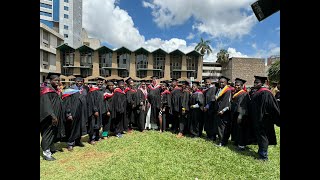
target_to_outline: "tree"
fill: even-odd
[[[212,54],[212,50],[209,44],[211,43],[210,40],[208,40],[204,41],[202,37],[200,41],[195,48],[196,51],[201,52],[199,53],[203,55],[208,54],[208,56],[211,52]]]
[[[224,65],[228,63],[229,61],[229,55],[227,51],[228,50],[222,49],[221,48],[220,52],[217,53],[217,60],[216,62],[221,64]]]
[[[268,70],[268,77],[270,81],[275,81],[279,82],[280,80],[280,60],[277,60],[273,62]]]

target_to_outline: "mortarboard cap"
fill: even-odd
[[[132,80],[132,81],[134,80],[130,77],[125,81],[128,85],[129,83],[129,81]]]
[[[98,77],[97,76],[96,81],[101,80],[99,81],[104,81],[105,79],[101,77]]]
[[[118,80],[117,81],[118,86],[120,83],[124,83],[124,80],[122,79]]]
[[[265,81],[269,78],[263,76],[254,76],[254,78],[260,80],[264,85]]]
[[[50,79],[51,80],[57,77],[60,77],[61,74],[59,73],[50,73],[52,72],[48,73],[47,78],[45,79]]]
[[[189,81],[185,80],[183,84],[187,86],[190,85]]]
[[[83,76],[81,75],[73,75],[76,77],[75,80],[76,81],[83,81]]]
[[[223,79],[222,78],[227,80],[227,83],[230,79],[224,76],[221,76],[217,79],[221,80],[219,79]]]
[[[108,85],[106,86],[113,85],[114,85],[113,81],[109,80],[107,80],[106,84]]]
[[[198,81],[193,81],[192,84],[197,84],[195,85],[200,86],[200,82]]]
[[[237,78],[236,77],[235,82],[239,81],[243,83],[241,84],[245,84],[246,82],[247,81],[239,78]]]
[[[178,82],[178,80],[174,78],[173,79],[172,77],[171,82]]]
[[[163,84],[167,85],[165,86],[168,87],[169,87],[169,85],[168,81],[164,81]]]

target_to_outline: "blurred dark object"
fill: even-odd
[[[265,19],[276,12],[280,10],[280,0],[259,0],[257,1],[251,5],[252,8],[255,15],[259,21],[261,21]]]

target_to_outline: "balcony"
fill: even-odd
[[[137,68],[137,71],[164,71],[161,69],[155,69],[141,68]]]
[[[174,72],[195,72],[197,70],[186,70],[176,69],[171,70]]]

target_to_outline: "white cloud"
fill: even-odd
[[[83,0],[83,26],[92,37],[100,39],[103,43],[105,41],[115,46],[116,47],[125,46],[130,49],[135,49],[135,47],[143,44],[145,40],[144,36],[140,34],[138,28],[134,27],[134,23],[131,17],[127,12],[121,9],[117,6],[115,6],[115,0],[107,0],[109,1],[101,0]]]
[[[193,33],[189,33],[189,35],[185,38],[189,40],[190,40],[194,38],[195,35]]]
[[[232,57],[249,57],[247,55],[243,54],[240,52],[236,51],[236,49],[235,48],[231,48],[229,47],[227,51],[228,51],[230,59]]]
[[[276,47],[271,49],[269,54],[272,55],[280,55],[280,47]]]
[[[257,49],[257,47],[256,43],[254,43],[250,46],[252,46],[252,48]]]
[[[143,1],[143,6],[152,9],[152,14],[154,18],[154,22],[156,22],[159,27],[164,28],[182,24],[192,17],[196,20],[195,21],[192,28],[202,33],[207,33],[214,37],[223,36],[223,37],[234,38],[241,37],[244,35],[249,34],[253,26],[258,22],[250,7],[253,1],[254,0],[203,0],[199,1],[189,0],[151,0],[147,1]]]

